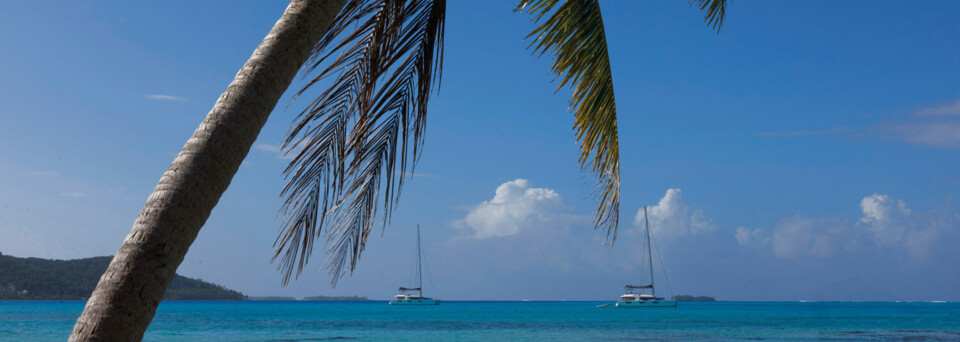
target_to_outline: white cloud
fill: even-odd
[[[492,200],[483,202],[471,210],[466,217],[453,223],[456,228],[472,230],[474,237],[480,239],[509,236],[517,234],[526,227],[532,224],[545,221],[556,215],[556,211],[562,202],[561,196],[551,189],[545,188],[532,188],[529,181],[525,179],[517,179],[502,184],[498,187]]]
[[[850,252],[870,246],[887,252],[904,251],[914,258],[922,259],[952,243],[960,232],[960,215],[954,212],[951,205],[925,212],[916,212],[910,209],[903,200],[895,200],[885,194],[875,194],[865,197],[860,201],[861,217],[854,223],[841,219],[820,219],[805,217],[799,215],[783,219],[769,231],[773,232],[768,235],[766,230],[740,227],[733,233],[740,246],[764,246],[769,243],[772,252],[775,256],[783,258],[816,257],[829,257],[841,252]]]
[[[926,108],[919,110],[915,115],[925,117],[946,116],[960,116],[960,100],[955,101],[957,102],[941,106]]]
[[[760,132],[756,135],[762,137],[794,137],[817,136],[839,136],[849,138],[865,137],[890,138],[904,141],[910,144],[929,147],[948,149],[960,149],[960,99],[949,104],[921,109],[910,115],[904,115],[902,119],[889,122],[877,122],[861,127],[837,127],[828,129],[793,131],[768,131]]]
[[[798,131],[772,131],[762,132],[758,133],[758,136],[765,137],[797,137],[808,136],[829,135],[849,132],[851,129],[847,127],[838,127],[836,128],[826,129],[820,130]]]
[[[783,258],[794,258],[804,256],[829,257],[843,247],[852,247],[856,245],[854,240],[850,238],[852,231],[849,224],[841,220],[815,219],[799,216],[794,216],[780,221],[774,229],[771,243],[773,254]]]
[[[257,149],[268,152],[279,153],[282,151],[282,147],[280,145],[266,144],[257,144],[256,147]]]
[[[952,120],[937,120],[933,121],[923,121],[904,123],[888,124],[880,127],[890,132],[909,143],[948,149],[960,149],[960,121]]]
[[[717,228],[713,221],[705,217],[700,209],[692,209],[683,198],[682,189],[672,188],[667,190],[665,194],[656,205],[647,207],[651,229],[654,235],[667,241],[689,235],[697,235]],[[639,227],[643,226],[644,209],[640,208],[635,217],[634,224]]]
[[[188,99],[181,97],[168,95],[156,94],[148,94],[150,95],[145,95],[145,98],[152,100],[163,101],[185,101]]]
[[[752,229],[742,226],[737,228],[735,233],[735,237],[739,244],[744,246],[753,245],[763,245],[769,242],[769,238],[764,230],[758,228]]]
[[[952,206],[948,206],[921,213],[912,213],[906,217],[905,225],[906,227],[901,244],[915,259],[924,259],[938,251],[942,252],[945,249],[953,249],[959,241],[957,235],[960,231],[960,215],[952,212]]]
[[[925,258],[941,239],[956,231],[960,222],[960,216],[952,211],[951,205],[926,212],[915,212],[908,208],[903,200],[893,201],[888,195],[875,194],[865,197],[861,202],[863,216],[856,224],[858,228],[863,228],[871,233],[877,245],[900,245],[916,258]]]
[[[82,192],[62,192],[61,191],[60,196],[64,197],[73,198],[81,198],[86,196],[86,194]]]
[[[863,215],[857,223],[857,227],[862,227],[869,231],[873,235],[875,242],[880,245],[901,241],[906,230],[905,221],[911,213],[911,211],[902,200],[895,202],[886,195],[878,194],[873,194],[862,199],[860,205]]]
[[[712,219],[706,218],[701,209],[697,209],[692,212],[690,219],[690,223],[691,231],[696,234],[703,232],[710,231],[716,228],[717,226]]]
[[[872,129],[883,135],[891,135],[911,144],[925,146],[948,149],[960,149],[960,103],[960,99],[949,104],[921,109],[910,116],[908,120],[904,122],[883,123],[877,125]]]
[[[915,258],[922,259],[928,257],[930,253],[930,249],[937,241],[943,233],[943,228],[949,228],[949,227],[933,225],[935,226],[925,226],[909,233],[904,239],[903,244],[909,253]]]
[[[284,151],[282,145],[268,144],[259,143],[254,146],[259,150],[270,153],[275,155],[279,158],[285,160],[291,160],[295,158],[300,152],[302,148],[298,145],[294,146],[294,150],[284,154]]]

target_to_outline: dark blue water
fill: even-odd
[[[680,303],[676,309],[629,309],[612,307],[594,307],[601,302],[443,302],[440,306],[422,307],[389,306],[384,302],[185,302],[163,302],[145,337],[146,341],[323,341],[327,340],[398,341],[446,340],[469,341],[506,341],[510,340],[569,341],[694,340],[704,341],[745,340],[790,341],[824,340],[831,341],[960,341],[960,303],[719,302],[715,303]],[[0,340],[22,341],[65,340],[83,307],[84,302],[26,302],[4,301],[0,303]]]

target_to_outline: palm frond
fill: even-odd
[[[589,162],[591,170],[599,177],[597,189],[599,203],[596,211],[595,228],[606,228],[608,239],[615,242],[619,217],[619,190],[620,186],[618,132],[612,75],[599,5],[596,0],[521,0],[516,10],[532,13],[536,22],[544,21],[526,38],[534,37],[531,47],[540,55],[549,52],[557,57],[551,69],[561,81],[557,90],[569,84],[574,88],[570,106],[575,118],[574,127],[581,146],[580,164],[585,170]]]
[[[719,33],[725,17],[726,0],[690,0],[690,6],[697,6],[699,12],[704,12],[704,22],[709,26],[710,26]]]
[[[355,268],[372,227],[379,217],[386,227],[408,171],[412,173],[421,152],[424,135],[427,104],[432,91],[439,83],[443,47],[445,0],[352,0],[347,3],[328,33],[315,48],[304,72],[316,75],[295,95],[299,98],[326,78],[332,79],[330,86],[311,101],[295,120],[284,143],[285,153],[296,154],[284,172],[288,182],[280,195],[286,199],[280,214],[286,221],[275,243],[274,262],[278,259],[285,286],[293,276],[299,276],[310,257],[316,237],[324,237],[328,250],[324,265],[332,276],[331,285],[335,286],[340,277]]]

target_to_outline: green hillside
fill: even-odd
[[[36,258],[22,258],[0,255],[0,300],[22,299],[35,300],[61,300],[86,299],[92,292],[101,276],[113,258],[108,256],[69,260],[52,260]],[[167,290],[164,299],[171,300],[238,300],[246,298],[242,293],[199,280],[176,275]]]

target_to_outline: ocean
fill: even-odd
[[[906,341],[960,341],[960,303],[824,302],[747,302],[679,303],[677,308],[655,309],[633,309],[595,306],[605,302],[442,302],[440,306],[422,307],[389,306],[384,302],[266,302],[248,301],[226,302],[173,301],[162,303],[145,337],[145,341],[316,341],[339,340],[377,341],[608,341],[657,340],[722,341],[760,340],[765,341]],[[61,341],[66,339],[85,303],[78,301],[0,301],[0,341]]]

